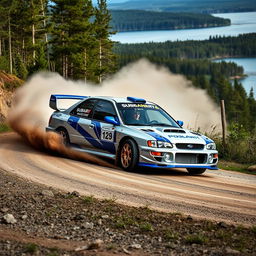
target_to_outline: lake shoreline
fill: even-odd
[[[256,12],[245,12],[241,13],[223,13],[225,14],[218,13],[212,15],[222,18],[226,18],[231,20],[231,25],[225,26],[207,27],[188,29],[164,30],[137,31],[124,32],[119,32],[111,36],[112,40],[116,42],[132,44],[135,43],[160,42],[173,41],[188,41],[195,40],[200,41],[205,40],[209,40],[210,37],[223,36],[237,36],[240,34],[256,33]]]

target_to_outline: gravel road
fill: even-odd
[[[116,168],[109,168],[64,158],[54,156],[41,152],[37,151],[25,143],[21,137],[14,133],[6,133],[0,135],[0,169],[13,173],[30,180],[68,192],[77,191],[82,195],[93,195],[99,198],[114,199],[119,203],[132,206],[145,206],[166,212],[178,212],[192,216],[196,218],[203,218],[230,223],[249,225],[255,225],[256,221],[256,176],[220,170],[216,171],[206,171],[206,173],[200,176],[189,176],[186,171],[181,169],[169,170],[155,170],[151,169],[143,170],[139,170],[132,173],[123,171]]]

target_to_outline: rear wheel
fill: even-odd
[[[64,128],[60,128],[58,129],[57,130],[58,134],[62,137],[62,143],[66,146],[68,146],[70,144],[69,135],[66,129]]]
[[[121,167],[125,170],[132,171],[137,165],[139,156],[139,152],[136,144],[133,140],[129,139],[126,139],[122,145],[121,145],[119,153],[119,157],[118,161]]]
[[[187,168],[187,172],[188,171],[190,175],[198,175],[203,173],[207,170],[204,168]]]

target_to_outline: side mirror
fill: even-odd
[[[179,120],[177,120],[178,125],[182,127],[184,124],[184,122]]]
[[[115,121],[117,120],[112,116],[105,116],[104,121],[110,124],[116,125],[120,125],[119,121]]]

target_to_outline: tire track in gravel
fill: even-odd
[[[71,191],[75,190],[85,195],[95,195],[96,197],[109,199],[114,198],[121,203],[136,206],[143,206],[148,205],[152,208],[169,212],[180,212],[194,216],[221,221],[251,225],[256,223],[256,176],[230,172],[221,170],[217,171],[207,171],[204,175],[198,176],[188,176],[184,170],[156,170],[146,169],[131,173],[120,170],[100,166],[49,155],[35,150],[29,146],[17,135],[13,133],[0,134],[0,168],[11,172],[33,181],[41,183],[67,191]]]

